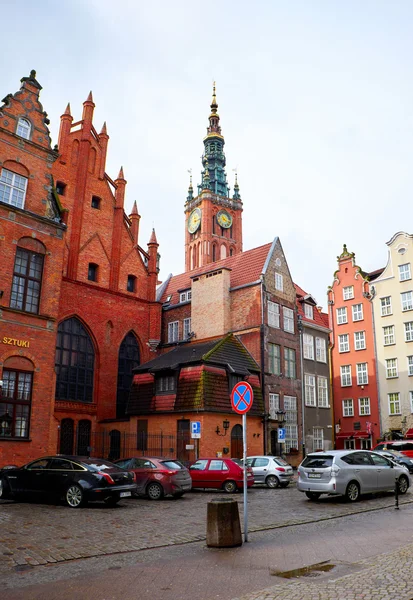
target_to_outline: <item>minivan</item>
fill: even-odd
[[[413,458],[413,440],[390,440],[381,442],[375,446],[373,450],[395,450],[400,452],[406,456]]]

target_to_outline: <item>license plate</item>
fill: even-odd
[[[321,474],[319,473],[309,473],[308,476],[308,478],[312,478],[317,479],[321,478]]]
[[[120,495],[121,498],[125,497],[129,497],[131,496],[131,492],[121,492]]]

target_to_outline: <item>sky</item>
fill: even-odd
[[[236,168],[243,205],[243,242],[246,250],[280,238],[293,279],[326,309],[326,290],[331,283],[344,242],[356,256],[356,263],[366,272],[386,265],[388,240],[398,231],[412,232],[411,221],[413,134],[413,3],[409,0],[289,0],[224,0],[168,0],[148,1],[138,0],[0,0],[2,15],[19,26],[2,29],[0,98],[19,89],[20,79],[34,69],[42,88],[41,101],[49,116],[53,144],[57,143],[59,119],[69,101],[75,121],[81,118],[83,102],[91,89],[96,106],[94,124],[98,132],[105,120],[110,138],[106,171],[114,180],[122,164],[127,184],[125,210],[129,214],[136,199],[141,219],[139,244],[145,248],[154,226],[161,252],[161,280],[184,271],[184,207],[189,181],[188,169],[193,169],[194,186],[200,182],[201,158],[211,102],[212,83],[215,79],[230,184],[232,188]]]

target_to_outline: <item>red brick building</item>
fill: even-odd
[[[105,123],[98,134],[93,124],[94,103],[91,93],[84,103],[82,118],[74,123],[68,106],[61,118],[58,150],[51,148],[46,116],[38,100],[40,88],[33,71],[29,78],[22,78],[22,89],[13,96],[8,96],[0,110],[1,161],[0,192],[0,242],[5,260],[1,262],[2,284],[0,331],[3,392],[1,402],[0,459],[4,462],[21,462],[48,452],[70,452],[85,453],[97,450],[95,434],[103,429],[114,430],[113,439],[116,445],[117,429],[109,421],[123,419],[134,366],[149,360],[160,339],[161,309],[155,299],[159,258],[157,241],[154,231],[145,251],[139,243],[139,216],[135,202],[131,216],[123,212],[126,183],[122,168],[114,181],[105,173],[105,165],[109,138]]]

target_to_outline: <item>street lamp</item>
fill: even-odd
[[[225,436],[230,425],[230,423],[228,419],[226,419],[223,421],[223,425],[224,433],[220,433],[220,428],[218,424],[215,431],[216,433],[216,434],[223,437],[224,436]]]

